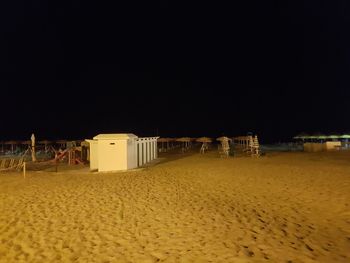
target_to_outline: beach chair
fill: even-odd
[[[12,159],[1,159],[0,162],[0,171],[5,171],[18,170],[22,168],[23,167],[24,157],[22,157],[18,159],[10,158]]]
[[[18,170],[22,168],[24,161],[24,156],[22,157],[19,159],[18,158],[18,162],[16,168]]]

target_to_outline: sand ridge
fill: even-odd
[[[218,158],[213,152],[206,155],[195,155],[163,163],[135,172],[98,174],[84,170],[71,172],[67,171],[57,173],[31,172],[25,180],[18,174],[0,175],[0,262],[291,262],[350,262],[350,166],[346,154],[319,154],[287,153],[258,158]]]

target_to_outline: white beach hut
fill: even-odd
[[[135,168],[138,166],[137,159],[137,136],[133,134],[100,134],[92,138],[94,140],[85,140],[90,143],[90,169],[100,171],[109,171],[126,170]]]

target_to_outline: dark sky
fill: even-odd
[[[229,4],[212,1],[81,1],[15,1],[0,3],[0,87],[1,115],[0,140],[13,139],[28,139],[33,131],[41,139],[70,139],[91,137],[99,133],[112,132],[132,132],[140,136],[199,136],[242,135],[249,131],[257,133],[263,142],[287,141],[299,132],[339,132],[350,131],[350,27],[350,1],[268,1],[233,1]]]

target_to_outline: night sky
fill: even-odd
[[[38,139],[85,139],[100,133],[130,132],[140,136],[158,135],[163,137],[241,135],[251,132],[258,134],[262,142],[290,141],[293,136],[300,132],[350,132],[350,1],[226,1],[232,4],[226,4],[214,1],[81,1],[3,1],[0,5],[0,101],[1,109],[0,140],[17,139],[29,139],[33,131]]]

